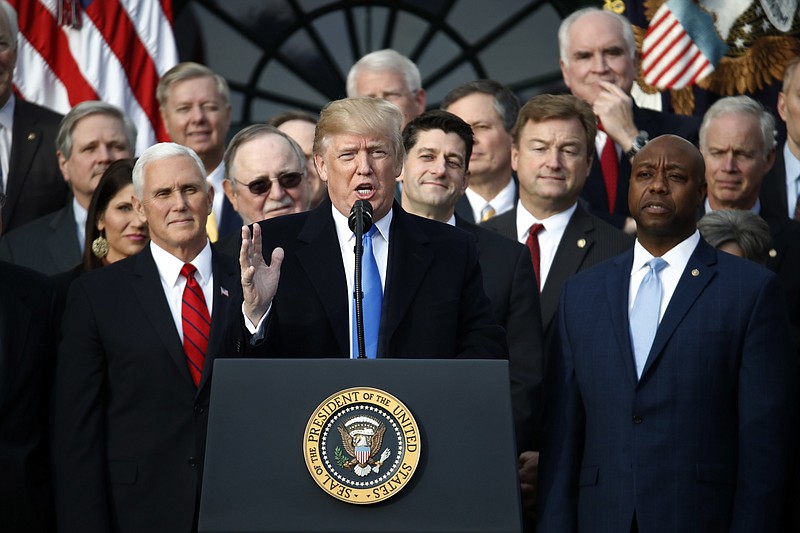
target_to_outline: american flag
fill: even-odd
[[[727,50],[727,46],[718,35],[711,15],[689,0],[670,0],[662,5],[652,18],[642,44],[642,68],[646,83],[660,89],[679,89],[691,85],[711,74]]]
[[[8,0],[17,13],[20,32],[17,63],[14,79],[15,88],[22,98],[64,113],[76,104],[86,100],[102,100],[120,107],[136,125],[138,130],[137,154],[156,142],[169,140],[158,110],[156,90],[159,77],[179,61],[172,28],[172,0]]]

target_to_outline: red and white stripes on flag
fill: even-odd
[[[642,69],[646,83],[660,89],[679,89],[693,84],[711,74],[728,48],[718,35],[711,15],[689,0],[670,0],[662,5],[653,16],[643,41],[642,50]]]
[[[86,100],[102,100],[122,108],[138,128],[137,154],[156,142],[169,140],[159,113],[156,90],[159,77],[179,61],[172,28],[172,0],[8,0],[17,13],[20,33],[14,84],[19,94],[25,99],[64,113],[76,104]],[[77,15],[72,27],[59,24],[59,4]]]

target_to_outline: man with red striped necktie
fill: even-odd
[[[133,170],[134,208],[150,228],[151,244],[139,254],[77,279],[70,290],[56,376],[54,445],[58,523],[59,531],[112,531],[195,532],[204,452],[212,361],[222,350],[222,339],[228,313],[239,311],[234,303],[240,296],[238,264],[212,249],[205,229],[214,196],[206,181],[203,163],[189,147],[164,142],[144,151]]]

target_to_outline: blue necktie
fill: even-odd
[[[662,294],[662,286],[659,274],[662,269],[667,266],[666,261],[659,257],[655,257],[646,263],[649,269],[641,283],[630,314],[630,335],[636,364],[637,376],[641,376],[654,340],[658,326]]]
[[[372,238],[378,229],[374,224],[362,238],[363,247],[362,266],[362,282],[365,351],[368,358],[376,358],[382,305],[382,288],[380,275],[373,251]],[[357,323],[354,299],[353,306],[353,316],[352,335],[354,356],[358,357]]]

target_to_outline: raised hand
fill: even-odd
[[[270,265],[266,264],[262,251],[261,227],[257,222],[253,227],[253,234],[251,240],[251,232],[247,226],[242,226],[242,242],[239,259],[241,274],[241,281],[244,299],[244,310],[245,314],[252,324],[257,325],[268,309],[276,293],[280,275],[280,269],[284,256],[284,250],[279,247],[272,251]]]

